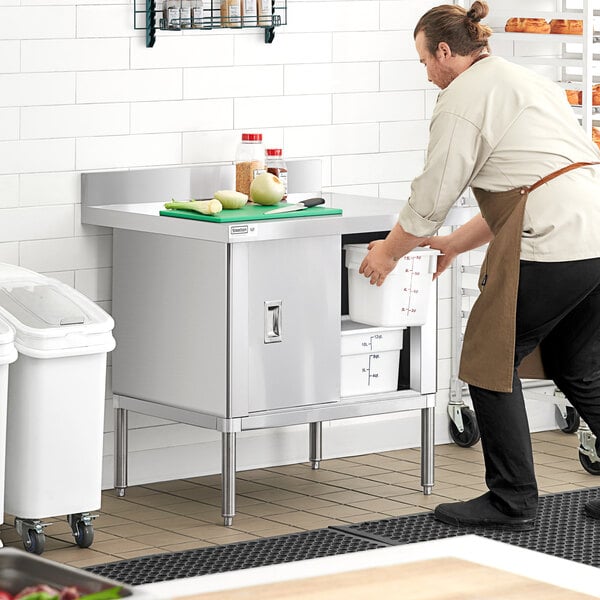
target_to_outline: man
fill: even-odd
[[[522,530],[534,527],[538,496],[528,424],[517,367],[538,348],[544,363],[531,366],[528,376],[552,378],[598,437],[600,429],[600,175],[593,163],[600,161],[600,152],[580,127],[562,89],[529,70],[488,54],[489,28],[479,22],[489,13],[486,2],[474,2],[469,11],[454,5],[439,6],[425,13],[414,30],[416,48],[429,80],[442,89],[432,117],[427,158],[423,173],[412,182],[410,199],[400,213],[398,222],[386,239],[373,242],[360,270],[373,284],[381,285],[399,258],[420,244],[441,250],[435,278],[449,266],[456,255],[490,242],[479,283],[481,293],[471,313],[464,340],[459,377],[468,384],[481,433],[488,493],[469,501],[439,505],[433,513],[439,520],[457,526],[478,526]],[[439,229],[452,205],[468,185],[472,187],[482,212],[449,236],[430,237]],[[589,515],[600,518],[600,500],[585,507]]]

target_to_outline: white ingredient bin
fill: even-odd
[[[113,319],[92,301],[66,284],[22,268],[0,264],[0,316],[7,320],[15,330],[15,346],[19,356],[9,369],[6,451],[5,511],[13,516],[26,550],[41,554],[45,542],[42,518],[66,514],[77,544],[87,548],[94,538],[89,511],[100,509],[107,353],[114,348]]]
[[[9,364],[14,362],[18,356],[14,344],[14,330],[10,324],[0,318],[0,524],[2,524],[4,516],[4,491],[5,469],[6,436],[7,424],[7,398],[8,384]],[[2,544],[0,540],[0,548]]]
[[[403,327],[370,327],[342,317],[341,326],[341,376],[340,397],[346,397],[397,391],[401,348],[403,344]]]
[[[348,269],[348,294],[350,319],[356,322],[377,326],[419,326],[424,324],[426,320],[431,292],[434,286],[432,278],[436,268],[438,251],[428,248],[420,248],[412,251],[400,259],[393,270],[381,286],[371,285],[370,280],[359,272],[359,268],[368,251],[368,244],[350,244],[344,246],[345,254],[345,264]]]

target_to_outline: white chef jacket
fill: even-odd
[[[442,226],[448,212],[467,186],[498,192],[530,185],[546,175],[571,163],[600,161],[600,151],[579,124],[563,90],[549,79],[499,57],[490,56],[475,63],[440,92],[430,125],[430,138],[424,172],[412,182],[410,199],[400,213],[398,221],[407,232],[420,237],[430,236]],[[569,261],[600,256],[600,167],[584,167],[562,175],[533,191],[527,201],[523,226],[521,259],[535,261]]]

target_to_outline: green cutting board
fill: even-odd
[[[276,205],[270,206],[265,206],[253,204],[247,204],[240,209],[230,210],[223,209],[223,211],[214,215],[204,215],[193,211],[164,209],[159,212],[161,216],[198,220],[219,223],[262,220],[317,216],[336,215],[342,213],[342,209],[330,207],[317,206],[291,212],[271,214],[264,214],[268,211],[280,207],[290,206],[285,202],[281,202]]]

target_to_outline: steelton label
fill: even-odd
[[[242,225],[238,224],[236,225],[230,225],[229,230],[230,237],[242,237],[255,237],[257,234],[257,226],[254,224],[248,224]]]

